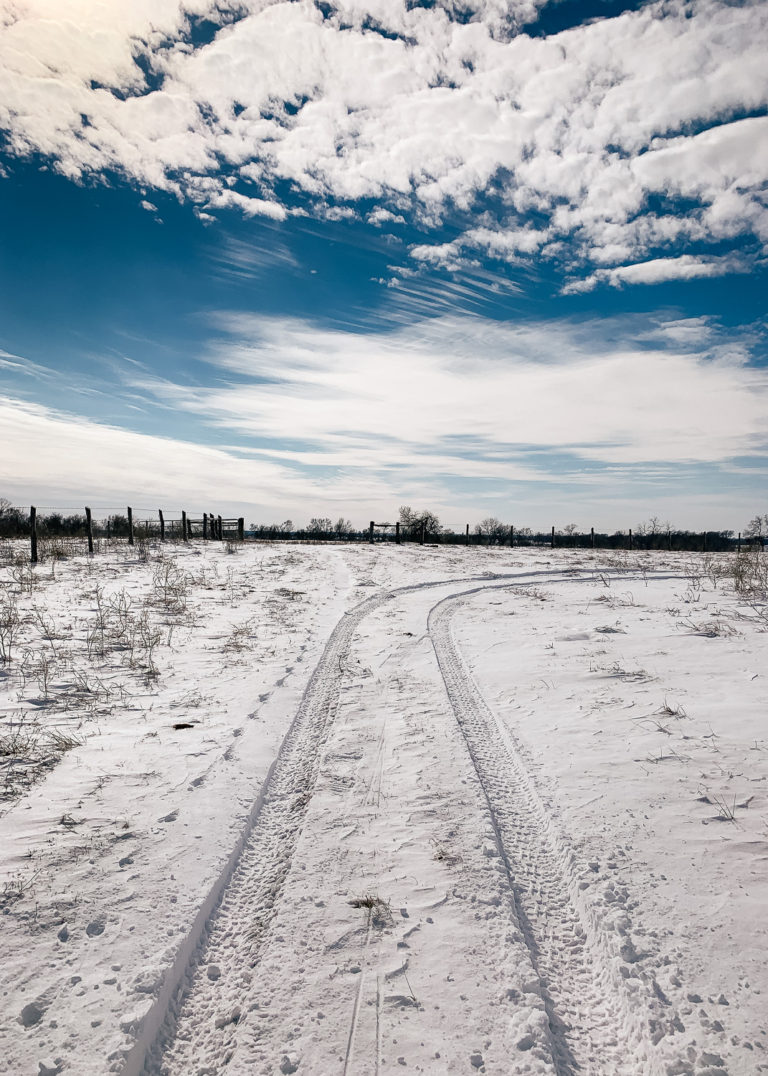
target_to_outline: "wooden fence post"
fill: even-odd
[[[468,546],[470,543],[470,526],[468,522],[466,525],[465,540],[465,544]]]
[[[375,525],[374,521],[370,521],[369,526],[369,540],[370,544],[374,544],[374,529]]]
[[[238,540],[243,543],[244,539],[244,517],[239,517],[237,525],[238,529]]]
[[[127,509],[128,523],[128,544],[133,546],[134,542],[133,514],[132,509],[129,505]]]
[[[186,543],[188,540],[188,535],[187,514],[185,510],[182,510],[182,540]]]
[[[737,552],[741,552],[741,532],[738,532],[737,547]]]
[[[37,532],[36,509],[35,505],[30,507],[30,539],[31,543],[30,560],[35,565],[38,561],[37,538]]]
[[[86,506],[85,508],[87,536],[88,540],[88,547],[89,555],[92,555],[94,551],[93,541],[92,518],[91,508]]]
[[[667,535],[668,539],[668,550],[672,552],[672,536],[671,529],[668,529]]]
[[[594,549],[595,547],[595,536],[594,527],[591,527],[590,535],[591,539],[591,548]]]
[[[420,540],[420,544],[424,546],[425,540],[425,533],[426,525],[423,520],[421,525]]]
[[[165,542],[165,524],[163,511],[159,509],[158,512],[159,516],[160,528],[160,538],[161,542]]]
[[[707,547],[707,541],[706,543],[707,535],[707,531],[703,532],[702,547],[702,552],[706,553]]]
[[[217,536],[219,541],[223,541],[223,531],[222,518],[219,514],[217,517]]]
[[[395,540],[396,544],[401,544],[400,527],[400,522],[398,521],[395,526]]]
[[[510,528],[510,548],[514,547],[514,526],[513,524]]]
[[[632,550],[633,546],[632,530],[630,527],[628,534],[628,546],[629,550]]]
[[[551,548],[555,549],[555,528],[556,527],[552,526],[551,531]]]

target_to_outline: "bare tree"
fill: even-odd
[[[28,519],[27,515],[20,508],[13,506],[7,498],[2,497],[0,500],[0,535],[8,537],[17,536],[25,532]]]
[[[351,521],[340,516],[334,525],[334,530],[338,537],[350,534],[353,530]]]
[[[312,535],[323,535],[333,533],[333,525],[331,519],[327,518],[319,518],[313,517],[310,521],[307,527],[307,532]]]
[[[430,510],[415,511],[408,506],[400,506],[399,517],[402,531],[407,535],[414,537],[420,536],[423,525],[425,537],[435,537],[441,533],[442,529],[438,517]]]
[[[637,524],[635,530],[635,534],[639,536],[653,536],[666,533],[673,529],[669,521],[662,521],[656,516],[651,516],[648,521]]]
[[[744,532],[746,537],[764,537],[768,532],[768,514],[757,514],[747,525]]]
[[[495,517],[487,517],[474,527],[475,533],[481,536],[487,536],[490,544],[503,541],[508,535],[510,528]]]

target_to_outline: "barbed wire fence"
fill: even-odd
[[[149,542],[188,542],[195,538],[223,542],[244,542],[245,522],[243,517],[233,518],[212,511],[193,514],[184,509],[167,510],[130,506],[31,506],[28,515],[19,509],[5,505],[0,513],[0,538],[7,540],[29,538],[29,558],[32,563],[37,563],[42,555],[60,556],[75,552],[88,552],[91,556],[109,547],[116,541],[132,546]]]
[[[307,542],[337,541],[404,544],[503,547],[515,548],[542,547],[569,549],[652,550],[714,552],[740,551],[743,547],[764,550],[765,537],[720,530],[693,531],[668,528],[649,531],[618,530],[614,532],[577,531],[573,524],[561,531],[554,526],[542,532],[512,525],[498,525],[489,532],[480,525],[471,530],[470,524],[439,526],[433,517],[409,523],[371,521],[366,529],[311,526],[297,529],[291,524],[254,525],[246,529],[244,517],[228,517],[211,510],[193,513],[179,507],[169,510],[137,506],[81,506],[41,505],[31,506],[28,514],[4,501],[0,506],[0,540],[29,538],[29,561],[86,552],[93,555],[111,548],[116,543],[145,547],[147,543],[188,543],[194,540],[218,542],[272,541]]]

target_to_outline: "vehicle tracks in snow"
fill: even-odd
[[[453,595],[434,606],[429,615],[429,630],[448,696],[471,756],[492,818],[499,853],[505,865],[520,924],[541,989],[549,1021],[552,1052],[558,1076],[622,1076],[651,1075],[664,1071],[650,1041],[648,1030],[649,1003],[639,979],[629,988],[621,974],[618,956],[582,907],[570,847],[555,831],[514,741],[484,700],[451,635],[451,620],[462,603],[479,590],[475,588],[463,595]]]
[[[535,973],[542,982],[558,1076],[580,1073],[608,1076],[642,1071],[650,1076],[656,1071],[645,1049],[643,1005],[625,1005],[618,974],[573,900],[566,864],[568,852],[550,833],[546,815],[512,741],[487,708],[450,636],[450,616],[456,602],[479,590],[574,577],[572,572],[548,571],[436,581],[382,592],[361,603],[339,621],[314,672],[244,832],[199,913],[124,1063],[123,1076],[214,1076],[233,1058],[242,1008],[264,940],[275,913],[313,793],[324,743],[334,720],[352,641],[363,620],[390,599],[433,588],[452,588],[454,592],[433,608],[428,625],[450,703],[470,752],[486,800]],[[384,744],[380,741],[365,801],[368,805],[380,802]],[[357,1022],[353,1014],[345,1064],[350,1072]],[[365,982],[361,978],[355,1004],[359,1010]],[[642,1062],[628,1061],[628,1042]],[[380,999],[381,981],[375,976],[376,998]],[[375,1036],[380,1039],[378,999]]]
[[[204,905],[153,1006],[144,1019],[140,1035],[122,1070],[124,1076],[181,1072],[218,1073],[234,1046],[234,1030],[241,1018],[240,997],[246,989],[265,932],[271,921],[310,799],[320,757],[320,749],[338,701],[340,685],[344,675],[344,659],[360,621],[389,597],[386,592],[367,599],[339,621],[307,686],[296,715],[267,778],[244,833]]]

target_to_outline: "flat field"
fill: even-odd
[[[282,1074],[366,1076],[395,1072],[578,1076],[737,1076],[768,1071],[768,613],[765,563],[759,556],[373,545],[198,544],[121,546],[26,565],[22,547],[6,546],[0,566],[0,998],[0,1068],[15,1074]]]

